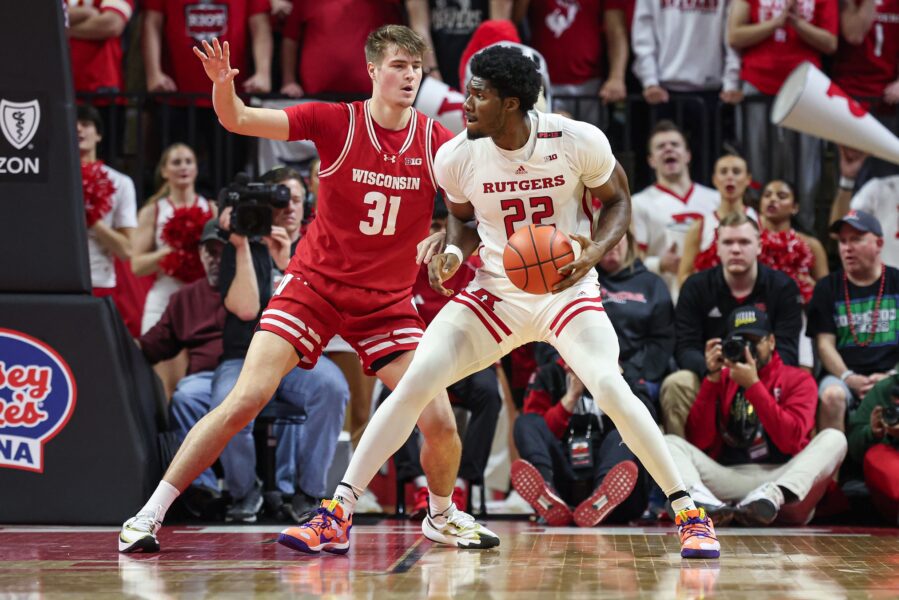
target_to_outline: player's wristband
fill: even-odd
[[[444,250],[444,253],[451,254],[455,255],[458,259],[460,264],[464,262],[464,259],[462,251],[457,245],[448,244]]]
[[[839,181],[839,188],[841,189],[850,191],[854,189],[856,181],[855,179],[844,176],[841,175]]]

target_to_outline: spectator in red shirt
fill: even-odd
[[[761,182],[783,177],[798,182],[798,195],[803,200],[798,217],[803,226],[811,230],[813,225],[815,189],[821,174],[820,158],[821,146],[820,139],[786,130],[778,130],[777,136],[783,143],[775,144],[773,154],[769,149],[768,104],[764,98],[776,94],[787,77],[797,66],[807,61],[821,68],[823,55],[832,55],[837,50],[838,11],[837,0],[734,0],[728,22],[728,43],[735,49],[742,52],[742,69],[743,91],[750,100],[744,107],[744,142],[755,178]]]
[[[754,306],[741,306],[729,315],[725,340],[709,339],[705,347],[706,375],[686,421],[686,439],[670,434],[666,436],[666,442],[692,496],[710,512],[717,523],[725,523],[734,517],[746,525],[767,525],[773,522],[787,503],[799,502],[781,515],[782,521],[798,524],[807,523],[833,475],[842,463],[847,451],[847,440],[841,431],[826,428],[814,436],[817,390],[813,376],[798,368],[784,365],[775,349],[776,341],[766,313]]]
[[[899,0],[842,0],[840,12],[840,33],[841,39],[833,64],[833,80],[845,91],[854,97],[871,98],[881,98],[888,104],[899,104]]]
[[[626,96],[625,75],[629,51],[625,12],[622,6],[605,5],[599,0],[526,0],[516,4],[513,20],[518,21],[526,16],[531,30],[530,45],[543,55],[548,65],[553,94],[587,96],[601,99],[605,103],[621,101]],[[597,102],[582,102],[578,104],[571,100],[556,100],[553,110],[565,110],[581,120],[597,123],[599,115]],[[609,66],[607,74],[603,66],[607,58]]]
[[[282,94],[295,98],[306,96],[314,97],[323,93],[368,94],[371,88],[371,82],[364,64],[357,59],[363,52],[368,34],[382,25],[403,23],[401,8],[397,0],[331,0],[324,2],[317,0],[294,0],[294,6],[285,23],[281,51]]]
[[[134,0],[70,0],[68,33],[75,92],[120,91],[124,89],[123,81],[121,36],[133,13]]]

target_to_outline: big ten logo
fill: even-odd
[[[24,333],[0,328],[0,466],[43,473],[44,466],[43,455],[44,445],[64,428],[74,410],[76,399],[76,386],[70,368],[54,349],[42,342]]]

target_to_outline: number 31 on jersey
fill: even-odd
[[[365,195],[363,201],[366,205],[374,205],[368,212],[367,219],[360,222],[359,227],[360,232],[366,235],[393,235],[396,230],[396,222],[401,200],[400,196],[387,196],[383,193],[372,191]]]

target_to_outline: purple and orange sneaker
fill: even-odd
[[[349,534],[352,527],[352,514],[345,518],[343,507],[335,500],[324,500],[319,508],[312,514],[312,518],[304,523],[285,529],[280,533],[277,542],[297,551],[309,554],[317,554],[322,551],[338,554],[344,554],[348,552],[350,544],[349,539]]]
[[[678,528],[682,546],[681,557],[686,558],[718,558],[720,554],[720,545],[715,533],[713,524],[703,508],[681,511],[675,515],[675,523]]]

